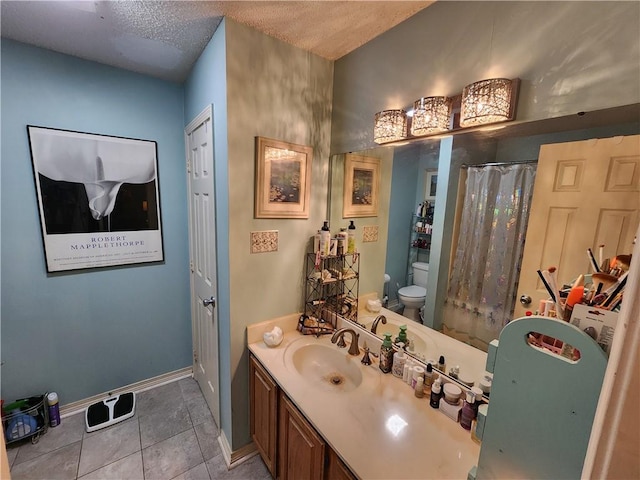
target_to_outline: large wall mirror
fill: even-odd
[[[378,216],[343,219],[343,191],[345,154],[332,155],[329,196],[329,216],[333,231],[346,226],[353,219],[359,231],[358,249],[361,253],[360,293],[376,292],[380,298],[387,294],[391,310],[398,304],[398,289],[412,284],[412,262],[429,264],[423,320],[422,324],[407,317],[410,329],[435,329],[485,351],[488,343],[499,336],[501,325],[499,320],[489,327],[476,330],[465,327],[447,328],[445,301],[457,244],[454,240],[465,234],[461,205],[470,200],[463,200],[468,167],[492,163],[523,166],[522,170],[535,170],[542,145],[635,135],[640,134],[640,104],[621,107],[535,122],[508,125],[501,128],[458,135],[424,139],[401,145],[383,146],[366,151],[349,153],[380,159],[380,175]],[[427,193],[436,193],[426,198],[433,206],[433,233],[424,236],[426,243],[415,242],[423,235],[416,236],[416,214]],[[566,282],[588,269],[585,251],[579,248],[580,260],[573,264],[564,262],[560,280]],[[610,247],[631,250],[631,241],[638,225],[639,200],[628,207],[635,212],[626,219],[636,223],[627,228],[619,245]],[[607,176],[608,162],[604,161],[597,165],[603,176]],[[362,313],[358,319],[360,328],[372,319]],[[377,234],[362,242],[365,227],[370,234],[373,228]],[[513,273],[503,281],[510,283],[518,282],[519,276]],[[636,157],[634,180],[636,193],[639,170]],[[515,273],[536,277],[536,269]],[[431,352],[422,353],[416,344],[416,355],[429,358]],[[523,315],[519,304],[511,318]],[[522,249],[526,246],[523,235],[520,242]],[[532,304],[528,309],[535,311],[538,305]],[[528,203],[530,199],[523,195],[521,200]],[[389,279],[385,290],[385,273]],[[564,249],[575,248],[565,244]]]

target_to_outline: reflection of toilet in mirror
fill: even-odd
[[[400,303],[404,305],[403,315],[406,317],[418,322],[421,322],[419,311],[425,304],[427,279],[428,278],[429,264],[422,262],[414,262],[412,265],[414,285],[402,287],[398,291],[398,296]]]

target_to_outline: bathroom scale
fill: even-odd
[[[113,425],[132,417],[135,412],[135,395],[132,391],[118,395],[114,395],[90,405],[86,411],[86,431],[91,432]]]

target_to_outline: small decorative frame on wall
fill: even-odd
[[[427,170],[425,173],[425,200],[431,201],[435,201],[436,197],[437,178],[438,174],[437,170]]]
[[[373,225],[369,226],[364,226],[363,229],[363,240],[362,238],[363,243],[372,242],[377,242],[378,240],[378,233],[379,229],[378,225]]]
[[[278,250],[278,230],[273,230],[269,231],[259,231],[251,232],[251,253],[263,253],[274,252]]]
[[[312,158],[313,151],[311,147],[260,137],[256,137],[256,155],[255,218],[309,218],[310,185]]]
[[[376,158],[350,154],[345,154],[345,162],[343,212],[343,218],[370,217],[378,216],[379,184],[380,159]]]

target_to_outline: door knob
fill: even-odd
[[[216,303],[215,299],[213,296],[208,299],[203,299],[203,304],[206,308],[206,306],[210,306],[215,307]]]
[[[523,306],[527,306],[531,304],[532,299],[529,295],[525,294],[522,294],[519,300],[520,302]]]

